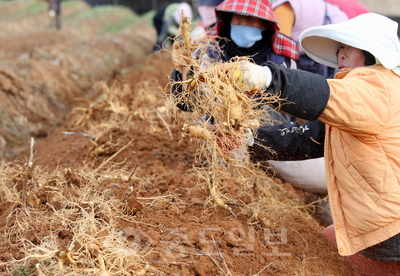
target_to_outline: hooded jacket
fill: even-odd
[[[299,48],[297,43],[292,39],[279,32],[279,28],[277,26],[276,18],[273,12],[270,2],[267,0],[226,0],[216,7],[216,13],[217,21],[213,28],[208,32],[210,37],[221,36],[222,30],[229,30],[230,17],[227,21],[226,13],[235,13],[247,16],[251,16],[268,21],[273,22],[273,33],[270,38],[273,52],[278,55],[290,58],[290,59],[297,60],[299,56]]]
[[[177,35],[179,31],[179,27],[181,14],[182,11],[186,17],[192,18],[192,10],[190,5],[185,2],[180,3],[176,3],[166,4],[160,7],[153,18],[153,24],[155,27],[157,32],[156,45],[155,49],[161,46],[165,40],[169,37],[173,37]]]
[[[335,5],[339,6],[340,9],[346,13],[349,18],[350,19],[355,17],[361,14],[367,13],[370,11],[358,1],[356,0],[325,0],[328,2]]]
[[[326,125],[324,154],[326,166],[327,183],[339,254],[347,256],[382,242],[400,233],[400,92],[400,77],[394,72],[379,65],[361,67],[337,73],[335,79],[327,80],[321,76],[298,70],[292,70],[269,62],[265,64],[272,70],[273,82],[266,92],[277,95],[289,103],[281,105],[281,110],[297,117],[309,120],[318,119]]]
[[[253,62],[260,65],[268,61],[278,64],[283,64],[287,67],[296,67],[294,60],[298,59],[298,45],[295,41],[279,32],[270,2],[267,0],[226,0],[216,7],[216,11],[217,21],[213,28],[208,32],[208,38],[216,39],[216,43],[219,43],[221,48],[224,52],[222,54],[211,50],[207,52],[208,57],[207,62],[227,61],[234,56],[252,56]],[[256,17],[273,23],[271,29],[263,31],[263,39],[255,43],[255,45],[249,48],[240,48],[230,39],[230,24],[232,13]],[[182,81],[182,74],[174,69],[171,75],[172,86],[171,87],[171,92],[176,95],[182,94],[182,85],[173,82]],[[290,119],[289,115],[284,115],[272,110],[271,113],[277,120],[286,121]],[[192,107],[178,102],[177,107],[185,111],[191,111]],[[224,39],[218,41],[217,37],[228,38],[228,42]],[[220,43],[225,43],[222,47]]]
[[[311,27],[324,25],[329,24],[333,24],[345,21],[349,19],[346,13],[339,9],[339,7],[324,0],[276,0],[272,5],[273,9],[275,9],[283,4],[287,2],[291,4],[290,5],[294,14],[294,23],[292,27],[290,36],[297,42],[299,42],[299,37],[302,32],[306,29]],[[304,50],[300,47],[300,55],[304,54]]]

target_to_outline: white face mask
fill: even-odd
[[[231,23],[231,33],[230,31],[231,39],[240,47],[247,48],[251,47],[258,41],[262,39],[262,31],[261,29],[249,26],[237,25],[232,25]]]

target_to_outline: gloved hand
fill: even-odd
[[[182,73],[185,71],[189,64],[190,60],[190,55],[191,55],[185,47],[185,45],[183,41],[175,41],[173,44],[171,56],[172,57],[172,61],[176,70]]]
[[[55,18],[56,16],[56,12],[52,9],[51,8],[48,12],[50,18]]]
[[[267,88],[271,84],[272,78],[272,74],[269,68],[257,65],[248,61],[242,60],[242,61],[225,64],[223,65],[222,70],[232,71],[232,75],[236,80],[236,82],[241,89],[246,92],[257,93]]]

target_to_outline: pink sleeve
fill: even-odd
[[[370,12],[369,11],[369,10],[356,0],[325,0],[328,2],[335,5],[339,6],[339,7],[342,11],[346,13],[349,18],[350,19],[355,17],[361,14]]]

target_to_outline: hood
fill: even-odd
[[[217,18],[223,17],[223,12],[235,13],[243,15],[255,17],[276,23],[276,18],[273,12],[270,2],[267,0],[226,0],[216,7],[216,12]]]
[[[298,59],[298,44],[291,38],[279,33],[279,29],[277,25],[276,19],[272,9],[271,4],[268,0],[226,0],[216,7],[215,13],[216,13],[217,20],[216,24],[212,27],[208,33],[208,37],[216,37],[220,36],[230,38],[229,29],[230,31],[230,23],[231,15],[235,13],[243,15],[256,17],[273,23],[272,28],[270,27],[272,50],[273,48],[274,53],[286,57],[296,60]],[[227,23],[227,27],[223,25]]]
[[[271,3],[267,0],[226,0],[216,7],[215,13],[217,18],[216,29],[221,30],[226,19],[228,19],[232,16],[230,14],[234,13],[259,18],[263,20],[274,22],[275,32],[278,32],[279,30],[277,26],[276,18],[271,7]]]

